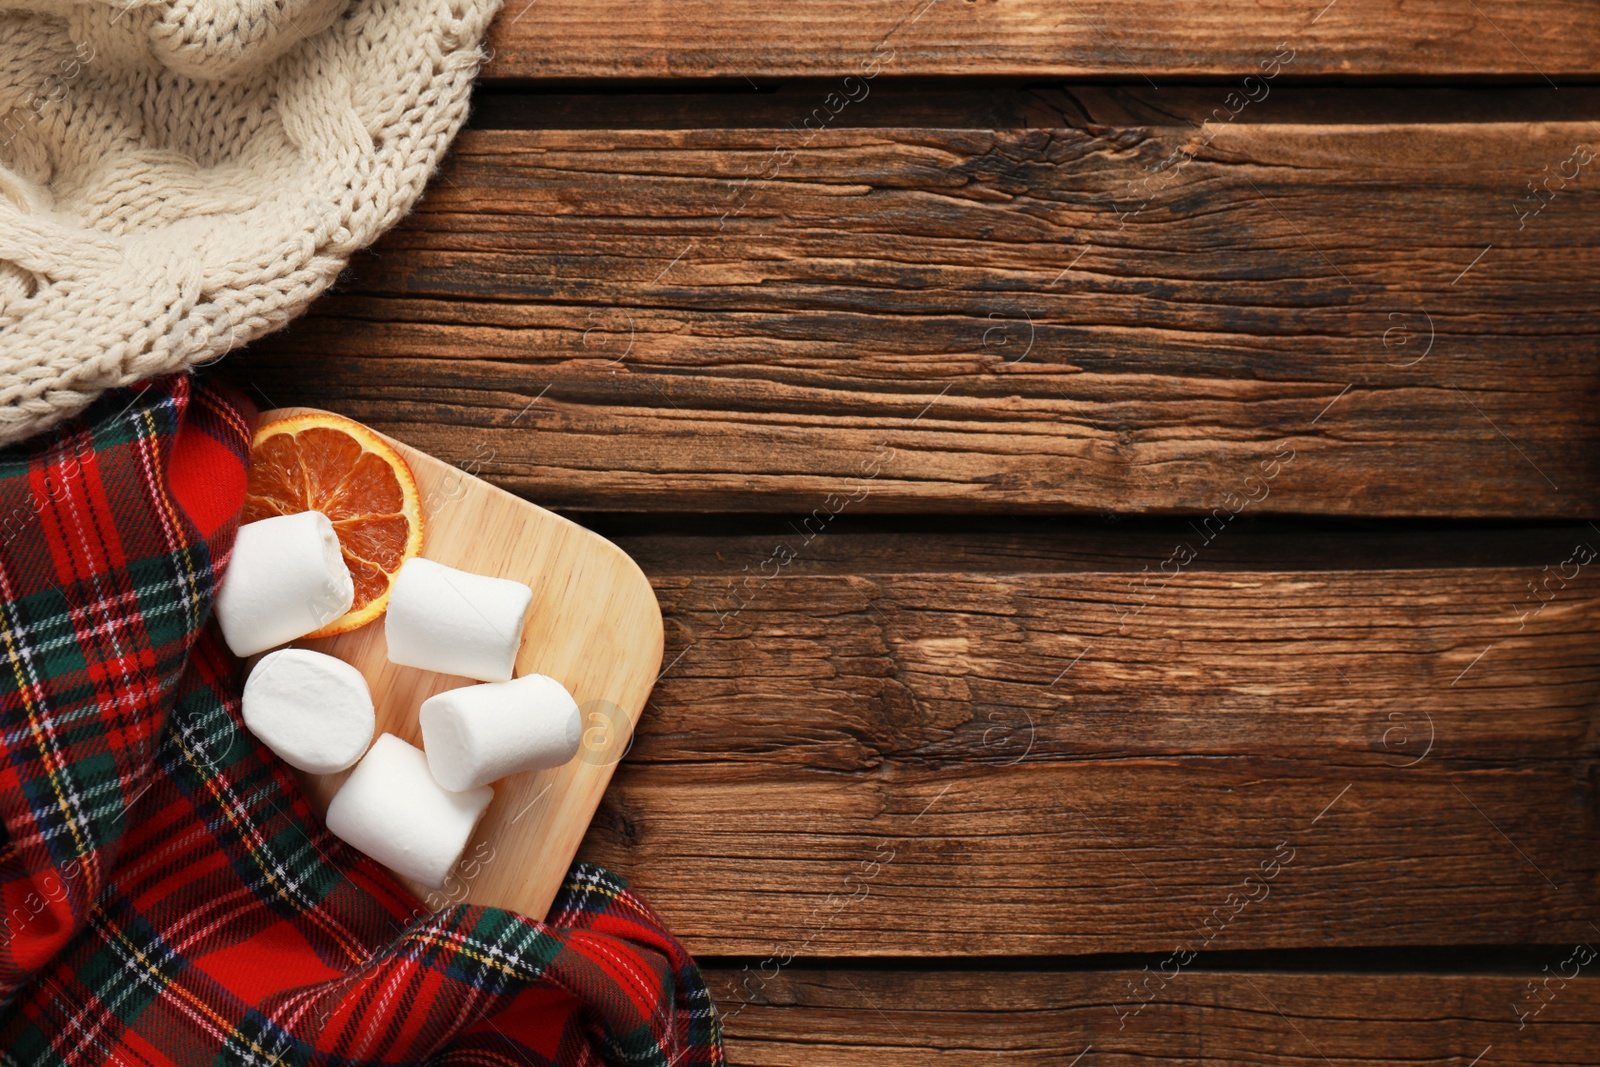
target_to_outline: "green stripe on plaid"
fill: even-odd
[[[169,489],[188,458],[177,442],[184,426],[225,447],[204,449],[218,479],[240,478],[251,416],[240,398],[180,377],[102,400],[88,415],[27,450],[0,454],[0,639],[7,672],[0,680],[0,806],[9,836],[0,853],[0,988],[10,1001],[0,1014],[0,1064],[234,1064],[379,1065],[433,1062],[720,1067],[723,1057],[718,1019],[697,967],[620,879],[593,866],[574,866],[546,924],[496,909],[459,906],[429,914],[382,869],[328,834],[306,804],[289,772],[244,730],[238,709],[239,668],[206,621],[217,563],[225,562],[238,518],[203,532]],[[7,533],[4,515],[32,516]]]

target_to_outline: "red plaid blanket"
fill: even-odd
[[[245,483],[251,406],[218,387],[180,376],[109,395],[49,437],[0,453],[0,633],[5,664],[0,693],[0,810],[7,838],[0,848],[0,1062],[7,1065],[390,1064],[628,1064],[693,1067],[723,1063],[718,1021],[694,962],[618,878],[592,865],[574,866],[546,924],[495,909],[459,905],[435,914],[418,905],[387,872],[328,834],[283,766],[242,729],[238,669],[207,622],[212,596],[233,541]]]

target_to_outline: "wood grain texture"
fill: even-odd
[[[1600,206],[1591,165],[1522,226],[1515,209],[1527,183],[1600,138],[1599,123],[1217,123],[1207,127],[1100,125],[1057,113],[1056,125],[1030,129],[775,129],[468,132],[426,201],[301,322],[233,361],[229,370],[275,403],[311,402],[339,409],[553,508],[813,511],[831,494],[865,492],[851,507],[875,512],[1190,511],[1212,509],[1283,446],[1296,455],[1254,511],[1323,515],[1589,517],[1600,497],[1600,385],[1589,280],[1600,268]]]
[[[1145,76],[1248,74],[1286,39],[1298,47],[1297,73],[1353,76],[1514,74],[1541,78],[1600,71],[1600,20],[1593,6],[1576,0],[1549,0],[1536,4],[1486,0],[1464,5],[1438,0],[1399,4],[1378,0],[1272,0],[1219,6],[1194,0],[1086,0],[1064,5],[1038,0],[818,0],[792,7],[741,0],[659,0],[644,5],[616,0],[582,0],[561,5],[510,0],[491,30],[487,78],[749,78],[853,74],[869,63],[894,74],[932,74]]]
[[[543,918],[563,879],[659,671],[663,637],[659,608],[644,575],[620,549],[574,524],[398,442],[393,442],[410,466],[422,498],[424,525],[423,557],[467,571],[525,582],[535,593],[515,665],[516,676],[544,673],[565,684],[585,715],[585,737],[577,758],[559,768],[512,775],[494,783],[495,795],[457,867],[441,889],[403,880],[431,910],[463,902],[508,908]],[[419,705],[431,695],[475,682],[388,662],[381,620],[347,634],[292,643],[334,656],[359,668],[373,693],[379,735],[387,731],[420,748]],[[349,773],[313,775],[296,772],[310,802],[321,814]],[[302,413],[304,408],[262,412],[261,421]]]
[[[667,623],[667,667],[633,749],[605,799],[581,854],[626,873],[696,953],[767,956],[981,955],[1274,948],[1379,944],[1515,943],[1589,937],[1597,890],[1596,705],[1600,695],[1600,591],[1591,562],[1538,611],[1527,587],[1547,575],[1540,567],[1339,572],[1191,572],[1145,586],[1143,572],[821,574],[747,582],[745,573],[653,578]],[[1281,845],[1295,852],[1266,899],[1216,928],[1216,914]]]
[[[1546,975],[1309,974],[1185,971],[1172,980],[1135,1016],[1136,994],[1158,969],[1146,971],[873,971],[758,967],[712,970],[707,979],[726,1018],[730,1062],[755,1067],[925,1067],[929,1064],[1037,1067],[1142,1067],[1153,1062],[1219,1067],[1354,1064],[1370,1067],[1565,1066],[1592,1063],[1600,1029],[1600,994],[1590,967],[1572,982],[1551,981],[1538,1016],[1527,984]],[[1571,957],[1571,945],[1547,949],[1552,975]]]

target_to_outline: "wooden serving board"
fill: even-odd
[[[387,438],[409,463],[422,496],[424,521],[423,557],[472,572],[522,581],[533,589],[533,601],[516,664],[516,676],[541,672],[563,683],[581,706],[584,734],[578,757],[561,768],[513,775],[494,784],[495,796],[454,873],[439,891],[402,879],[431,908],[464,902],[510,909],[544,919],[660,671],[664,634],[659,605],[643,572],[623,551],[592,532],[400,442]],[[420,747],[419,707],[428,696],[475,681],[392,664],[387,659],[382,618],[348,634],[293,643],[338,657],[361,670],[373,692],[378,733],[390,732]],[[334,775],[297,774],[313,806],[322,814],[349,771]],[[315,410],[286,407],[262,413],[257,424]]]

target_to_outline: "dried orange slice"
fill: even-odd
[[[323,637],[350,631],[380,617],[387,607],[391,582],[403,563],[421,552],[423,532],[420,496],[411,470],[394,448],[366,427],[340,416],[319,412],[288,416],[259,426],[252,441],[250,471],[242,522],[313,510],[323,512],[333,524],[354,583],[354,600],[351,610],[307,637]]]

